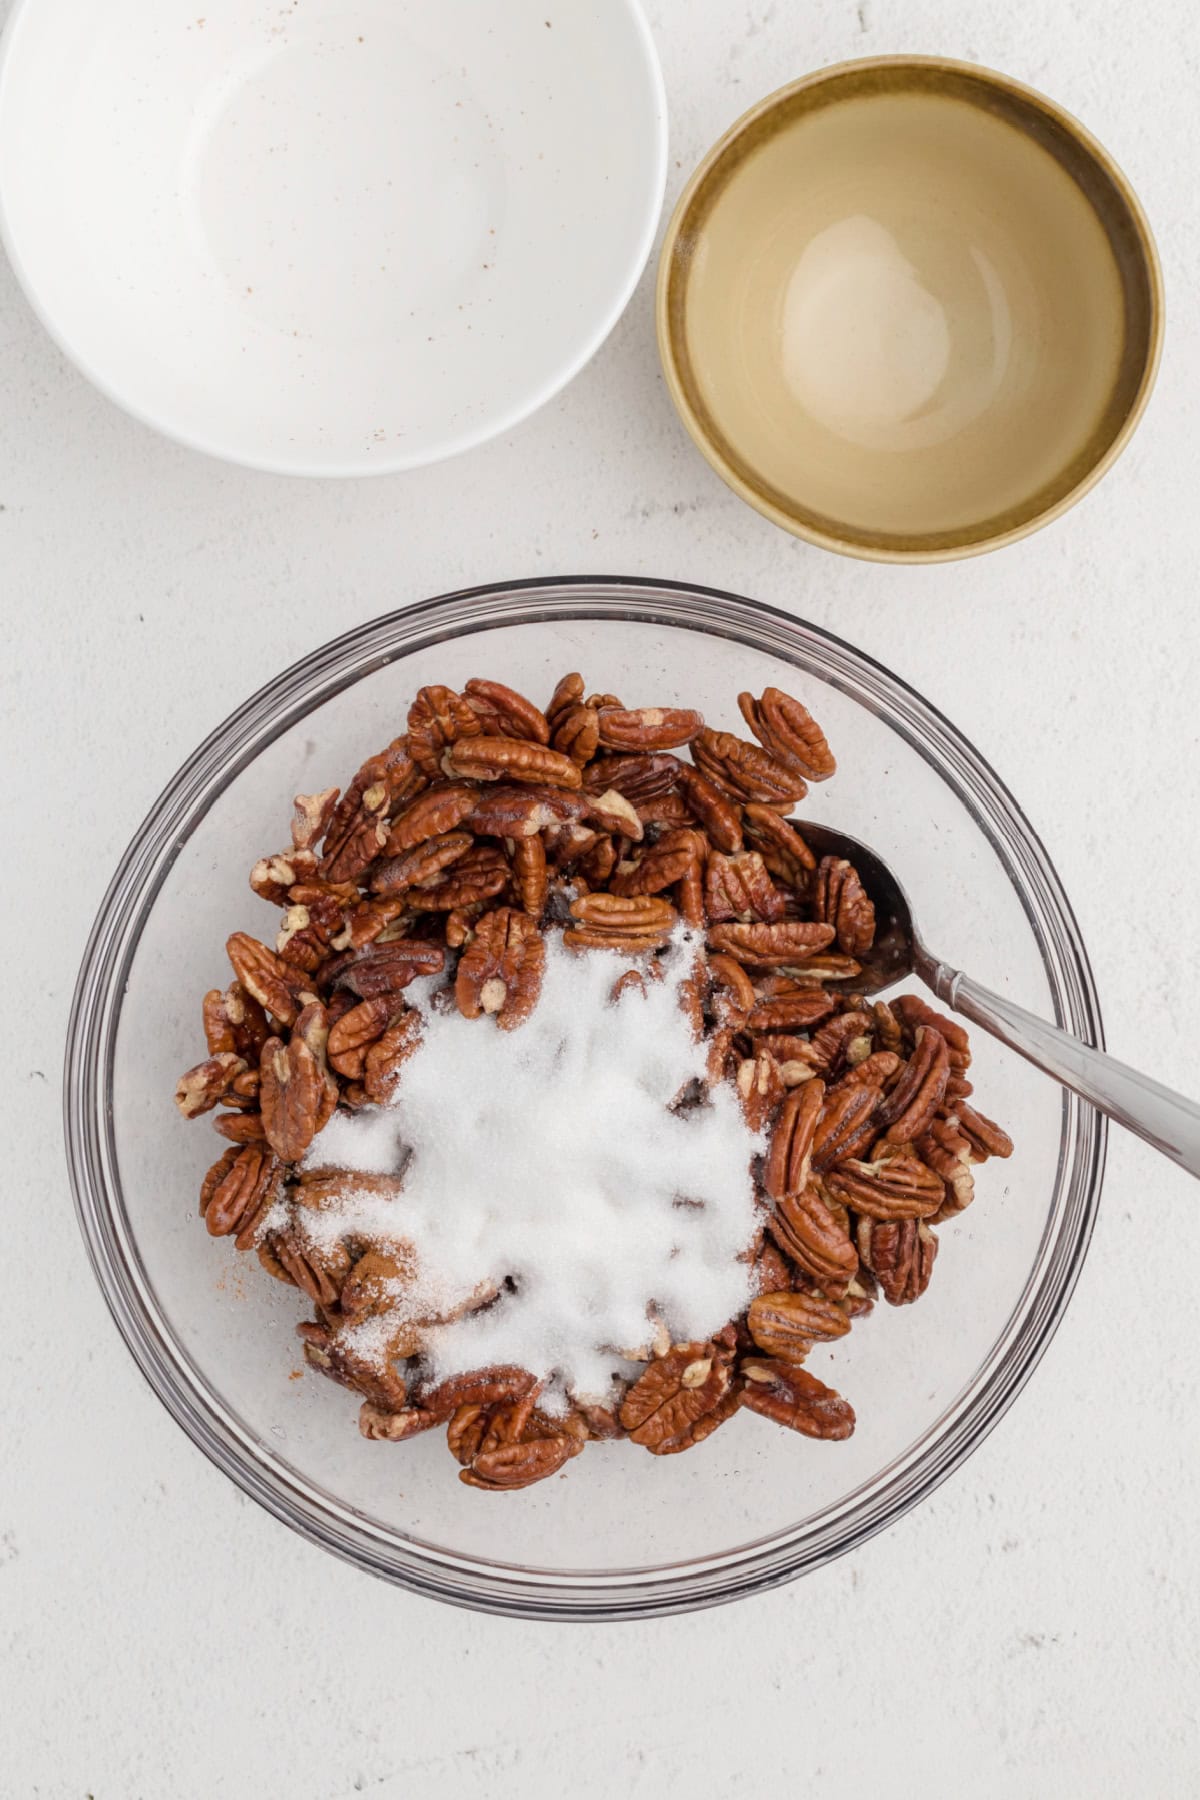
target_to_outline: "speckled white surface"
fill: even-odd
[[[660,1624],[568,1630],[480,1619],[412,1599],[350,1572],[272,1523],[215,1473],[153,1401],[110,1326],[76,1238],[60,1148],[57,1081],[70,991],[86,931],[112,866],[166,776],[211,726],[282,664],[360,618],[429,593],[502,576],[585,570],[679,576],[759,595],[832,626],[896,668],[963,724],[1018,794],[1055,857],[1090,943],[1114,1051],[1199,1088],[1193,1020],[1200,989],[1195,521],[1200,475],[1195,114],[1200,18],[1184,1],[812,0],[812,4],[652,0],[673,114],[673,185],[744,104],[796,73],[851,54],[909,48],[977,58],[1044,87],[1099,133],[1140,188],[1163,252],[1171,322],[1159,389],[1131,450],[1100,490],[1063,521],[1017,548],[971,564],[902,571],[841,562],[785,538],[730,496],[685,441],[656,372],[648,278],[607,349],[563,398],[516,434],[453,465],[376,483],[311,485],[239,473],[170,446],[115,412],[66,367],[0,272],[0,543],[7,796],[4,1255],[7,1337],[0,1440],[0,1795],[135,1800],[230,1796],[642,1796],[844,1795],[1165,1800],[1198,1792],[1200,1346],[1189,1292],[1200,1228],[1196,1185],[1132,1141],[1114,1134],[1103,1213],[1077,1297],[1051,1350],[1013,1412],[928,1506],[814,1579],[743,1606]]]

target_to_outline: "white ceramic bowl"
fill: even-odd
[[[255,467],[290,473],[352,475],[408,469],[459,452],[511,427],[556,393],[596,351],[627,303],[648,256],[661,209],[666,159],[665,99],[653,44],[636,0],[185,0],[17,0],[0,61],[0,229],[19,277],[49,332],[91,380],[134,415],[191,446]]]

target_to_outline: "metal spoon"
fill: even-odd
[[[806,820],[801,827],[804,839],[818,856],[832,855],[850,861],[876,909],[876,939],[854,984],[856,991],[873,994],[915,973],[942,1001],[1195,1175],[1200,1177],[1200,1106],[990,991],[931,955],[916,930],[908,896],[891,870],[871,849],[850,837]]]

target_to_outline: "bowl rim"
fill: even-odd
[[[588,1621],[663,1615],[713,1605],[779,1585],[857,1546],[930,1494],[988,1434],[1025,1384],[1054,1334],[1082,1268],[1099,1203],[1107,1124],[1090,1106],[1065,1092],[1056,1184],[1037,1256],[1008,1321],[979,1370],[928,1428],[890,1464],[806,1523],[689,1562],[627,1569],[535,1569],[464,1555],[390,1530],[304,1479],[224,1406],[171,1330],[145,1270],[123,1204],[111,1101],[117,1033],[126,981],[146,919],[179,852],[208,809],[266,746],[321,704],[387,664],[433,644],[507,625],[576,619],[638,622],[693,630],[750,647],[807,669],[879,715],[946,781],[981,829],[1018,895],[1041,954],[1057,1021],[1100,1047],[1103,1035],[1094,978],[1073,912],[1043,845],[1003,783],[965,737],[907,683],[830,632],[774,607],[717,589],[639,578],[597,576],[500,583],[439,596],[359,625],[303,657],[244,702],[187,759],[149,810],[117,866],[90,933],[73,996],[63,1073],[64,1130],[72,1194],[89,1259],[116,1326],[153,1391],[200,1450],[268,1513],[356,1566],[419,1593],[482,1611],[521,1617]]]
[[[1160,366],[1165,326],[1165,305],[1161,261],[1147,215],[1133,187],[1114,158],[1079,119],[1040,90],[985,65],[936,55],[889,54],[850,59],[826,65],[772,91],[739,115],[708,150],[690,176],[672,212],[659,254],[655,301],[657,338],[661,365],[672,402],[690,437],[713,469],[739,497],[780,528],[823,549],[862,560],[898,564],[947,562],[981,555],[1019,541],[1065,514],[1103,478],[1125,449],[1146,410]],[[850,527],[829,530],[778,505],[732,465],[713,438],[689,398],[681,373],[681,352],[671,314],[670,291],[679,259],[679,244],[697,198],[708,179],[751,128],[785,106],[796,95],[858,73],[903,69],[951,73],[992,87],[1041,111],[1107,176],[1129,216],[1149,294],[1149,340],[1139,381],[1121,425],[1103,452],[1065,493],[1026,519],[986,535],[951,545],[906,547],[863,541]]]
[[[651,256],[662,213],[668,168],[669,122],[666,88],[657,47],[641,0],[605,0],[599,15],[607,18],[619,7],[631,26],[652,99],[646,123],[652,127],[653,151],[643,168],[639,195],[631,195],[628,211],[642,216],[636,241],[610,299],[570,356],[501,414],[439,442],[432,451],[393,452],[379,457],[342,457],[320,462],[232,448],[206,433],[194,431],[168,417],[169,410],[144,406],[126,397],[57,322],[21,252],[8,210],[3,164],[0,160],[0,241],[29,306],[53,343],[98,392],[129,416],[173,442],[227,464],[264,473],[316,479],[385,476],[437,464],[474,449],[518,427],[562,392],[595,357],[627,310]],[[0,134],[24,24],[38,0],[16,0],[0,38]],[[629,83],[623,89],[625,109],[630,105]]]

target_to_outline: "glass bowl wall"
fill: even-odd
[[[270,937],[276,916],[245,884],[251,862],[286,842],[292,794],[345,782],[365,757],[402,730],[408,702],[420,684],[493,675],[543,701],[567,668],[629,702],[699,705],[711,724],[739,730],[736,692],[774,682],[799,693],[826,729],[840,767],[797,811],[838,825],[878,848],[906,884],[935,951],[1094,1044],[1102,1040],[1094,986],[1075,920],[1044,849],[1000,781],[955,728],[896,677],[827,632],[743,598],[663,583],[586,579],[505,586],[447,596],[374,621],[325,646],[273,681],[212,734],[167,787],[125,855],[102,906],[79,977],[68,1050],[64,1104],[73,1188],[90,1256],[117,1324],[155,1392],[204,1453],[276,1517],[364,1569],[444,1600],[517,1615],[580,1618],[645,1615],[717,1603],[805,1573],[884,1527],[936,1487],[1008,1407],[1048,1343],[1078,1275],[1095,1215],[1103,1163],[1104,1123],[1087,1107],[977,1032],[973,1073],[982,1108],[1013,1131],[1016,1154],[981,1171],[975,1206],[944,1228],[932,1286],[917,1307],[877,1312],[810,1365],[854,1402],[858,1431],[846,1444],[817,1444],[741,1414],[692,1455],[658,1460],[628,1446],[594,1446],[560,1478],[501,1500],[461,1487],[439,1432],[398,1447],[360,1439],[354,1397],[303,1368],[293,1327],[308,1309],[228,1244],[209,1241],[196,1214],[199,1179],[222,1146],[205,1121],[184,1124],[171,1102],[175,1076],[201,1056],[200,996],[228,979],[222,944],[234,928]],[[462,1095],[462,1129],[471,1130],[471,1094]],[[530,1146],[531,1179],[547,1178]]]

